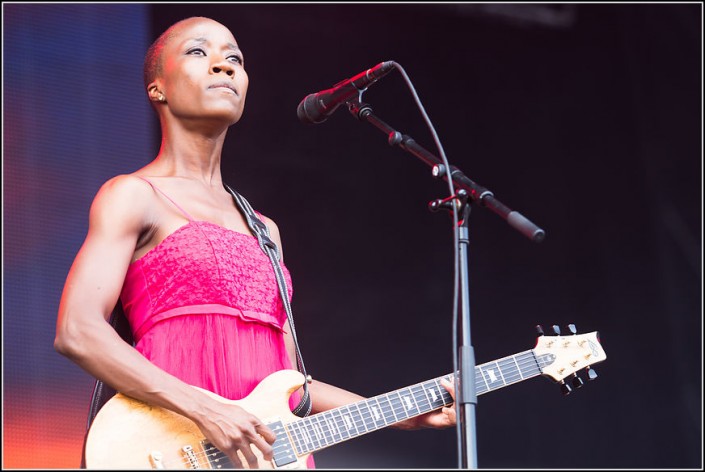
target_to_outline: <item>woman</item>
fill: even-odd
[[[293,339],[269,259],[265,256],[223,183],[220,166],[222,147],[228,128],[242,117],[248,85],[243,56],[230,30],[209,18],[192,17],[170,26],[148,50],[145,60],[145,87],[161,123],[162,143],[156,159],[132,174],[114,177],[102,186],[91,205],[88,234],[68,274],[59,309],[55,349],[91,374],[127,396],[173,411],[194,421],[205,437],[237,466],[255,467],[259,461],[250,446],[260,449],[264,460],[271,460],[275,434],[257,417],[235,404],[224,403],[191,386],[197,386],[232,400],[242,399],[268,374],[296,365]],[[314,414],[363,399],[358,395],[316,380],[309,387]],[[399,423],[398,428],[447,427],[455,424],[454,408],[446,408]],[[134,347],[124,342],[106,321],[118,300],[122,302],[136,342]],[[280,252],[281,242],[276,223],[260,214]],[[291,405],[297,404],[297,395],[292,395]],[[452,394],[452,385],[443,384]]]

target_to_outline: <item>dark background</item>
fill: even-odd
[[[324,123],[309,126],[298,121],[295,108],[304,96],[331,86],[382,61],[394,60],[405,69],[438,133],[449,161],[511,208],[546,230],[545,242],[530,242],[488,209],[474,205],[469,222],[469,265],[472,345],[479,364],[535,347],[537,326],[576,324],[579,334],[598,331],[608,360],[595,366],[599,378],[565,398],[550,379],[532,379],[479,397],[476,412],[478,466],[485,468],[699,468],[702,464],[702,4],[449,4],[156,4],[139,6],[141,45],[127,47],[122,38],[107,45],[135,59],[126,94],[137,101],[143,144],[133,164],[112,147],[79,166],[101,168],[82,191],[51,187],[55,210],[71,207],[79,229],[99,181],[115,173],[131,172],[152,158],[158,149],[156,120],[146,106],[138,70],[147,45],[171,23],[190,16],[208,16],[230,27],[243,51],[250,84],[244,118],[230,130],[223,153],[223,177],[280,226],[286,263],[293,276],[296,326],[307,369],[315,378],[367,395],[375,395],[452,371],[453,241],[450,217],[426,209],[431,200],[447,196],[447,184],[432,178],[428,166],[399,148],[389,146],[383,133],[340,109]],[[317,453],[320,468],[456,468],[456,430],[402,432],[388,428]],[[436,155],[440,155],[399,71],[394,71],[363,94],[377,116]],[[64,373],[51,387],[75,392],[65,401],[79,406],[67,419],[83,424],[92,380],[50,350],[56,306],[41,314],[42,368]],[[26,379],[28,342],[18,310],[3,312],[5,349],[5,390],[19,384],[42,390],[45,381]],[[41,186],[19,182],[4,176],[7,223],[24,222],[26,200],[7,193],[41,194]],[[5,151],[5,167],[18,157],[31,158],[35,173],[49,157],[23,145],[27,131],[14,130],[12,153]],[[81,229],[54,267],[57,275],[50,290],[54,303],[85,230]],[[63,6],[70,16],[79,8],[99,9],[75,25],[83,29],[128,5]],[[5,257],[23,268],[21,249],[27,232],[15,224]],[[5,402],[5,413],[20,423],[26,397],[17,393]],[[118,125],[109,130],[116,142],[134,143],[134,132]],[[101,82],[115,80],[111,67],[99,67],[84,74]],[[108,105],[94,113],[117,123],[128,121]],[[4,285],[19,307],[29,294]],[[31,463],[21,452],[14,452],[14,467]],[[43,258],[14,282],[42,269]],[[32,439],[17,438],[5,448],[20,447]],[[115,89],[105,87],[98,95],[118,98]],[[16,58],[16,64],[37,60],[32,54]],[[25,11],[25,21],[37,21],[36,11]],[[6,108],[24,118],[21,99],[16,108]],[[69,232],[66,222],[52,231]],[[54,123],[64,134],[77,132]]]

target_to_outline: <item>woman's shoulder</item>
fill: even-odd
[[[269,217],[259,212],[257,212],[260,217],[262,221],[267,227],[269,230],[270,236],[276,245],[281,249],[282,244],[280,232],[279,228],[275,221]]]
[[[129,174],[123,174],[117,175],[104,182],[103,187],[109,191],[123,192],[126,191],[130,192],[137,191],[142,188],[148,188],[149,186],[148,182],[136,173],[131,173]]]
[[[148,211],[153,201],[152,197],[153,193],[148,183],[135,174],[121,174],[113,177],[104,182],[98,191],[91,206],[91,213],[101,213],[117,217],[131,215],[135,216]]]

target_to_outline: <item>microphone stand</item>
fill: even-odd
[[[468,266],[469,227],[468,222],[472,203],[477,203],[491,210],[507,221],[513,227],[525,236],[535,242],[541,242],[545,237],[545,232],[519,213],[510,209],[495,198],[492,192],[478,185],[466,176],[456,166],[450,166],[450,175],[455,186],[459,187],[456,194],[444,199],[437,199],[429,204],[429,209],[434,212],[440,209],[450,210],[454,216],[453,205],[457,208],[458,220],[454,222],[459,232],[458,242],[460,298],[458,303],[460,311],[461,340],[458,345],[459,382],[456,377],[456,410],[459,414],[459,418],[461,446],[459,451],[461,468],[477,469],[477,461],[475,421],[475,409],[477,402],[475,379],[475,361],[473,348],[471,343]],[[432,175],[437,178],[449,179],[446,167],[440,159],[419,145],[410,137],[402,134],[374,115],[369,104],[363,103],[357,98],[347,102],[350,113],[362,121],[366,121],[386,134],[390,145],[397,145],[432,167]]]

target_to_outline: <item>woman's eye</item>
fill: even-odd
[[[229,55],[229,60],[233,61],[241,65],[243,64],[243,60],[240,56],[236,55],[231,55],[230,57]]]
[[[188,51],[188,54],[205,55],[205,52],[200,48],[195,48]]]

